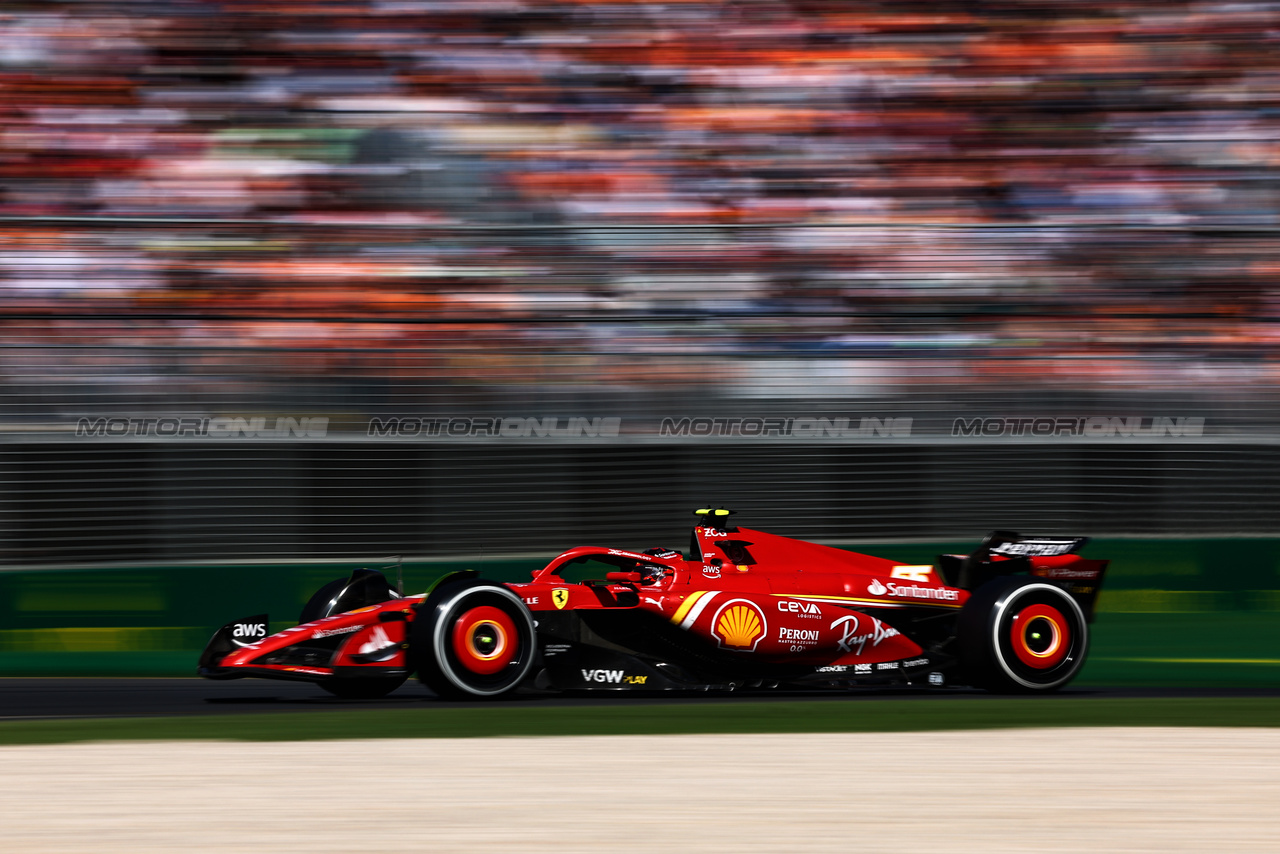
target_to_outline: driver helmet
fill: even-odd
[[[641,576],[641,584],[648,585],[657,584],[671,572],[668,567],[656,564],[641,564],[636,567]]]

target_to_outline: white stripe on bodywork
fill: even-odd
[[[689,629],[707,606],[717,595],[719,591],[712,591],[703,596],[692,608],[680,624],[680,628],[685,629]]]

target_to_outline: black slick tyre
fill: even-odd
[[[298,621],[299,625],[311,622],[331,615],[336,597],[341,593],[348,583],[348,578],[339,578],[325,584],[312,595],[301,610]]]
[[[1078,603],[1060,587],[1040,580],[1021,577],[1001,577],[980,587],[966,603],[958,618],[957,633],[960,660],[966,681],[975,686],[1002,693],[1050,692],[1061,688],[1074,678],[1085,661],[1089,640],[1088,624]]]
[[[480,580],[467,580],[448,584],[433,592],[421,606],[410,628],[410,656],[420,681],[438,696],[449,699],[474,699],[497,698],[512,692],[529,676],[534,664],[536,649],[536,632],[532,616],[518,595],[502,584]]]

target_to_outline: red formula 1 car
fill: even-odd
[[[1073,679],[1085,660],[1093,608],[1108,562],[1077,556],[1086,539],[993,533],[970,555],[942,555],[936,565],[911,565],[729,525],[729,510],[699,510],[688,552],[578,547],[557,556],[526,583],[487,582],[471,570],[447,574],[427,595],[403,596],[376,570],[359,570],[320,589],[301,612],[300,624],[268,637],[266,614],[234,621],[216,632],[199,661],[199,674],[216,680],[252,676],[315,682],[338,697],[377,698],[399,687],[413,671],[435,694],[448,698],[497,698],[524,686],[563,690],[725,690],[767,687],[847,687],[882,684],[930,685],[966,684],[998,691],[1051,691]]]

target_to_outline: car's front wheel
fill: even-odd
[[[338,596],[348,584],[348,579],[344,577],[332,580],[318,589],[303,606],[299,615],[298,624],[302,625],[331,615]]]
[[[420,607],[410,630],[410,654],[421,682],[439,696],[451,699],[496,698],[513,692],[527,677],[533,667],[536,649],[536,632],[532,616],[518,595],[502,584],[480,580],[468,580],[447,585],[431,594]]]
[[[959,617],[957,632],[961,664],[968,681],[976,686],[999,692],[1041,692],[1059,689],[1075,677],[1085,660],[1089,639],[1088,625],[1080,606],[1066,591],[1055,585],[1028,578],[1004,577],[995,579],[977,590],[965,605]]]

